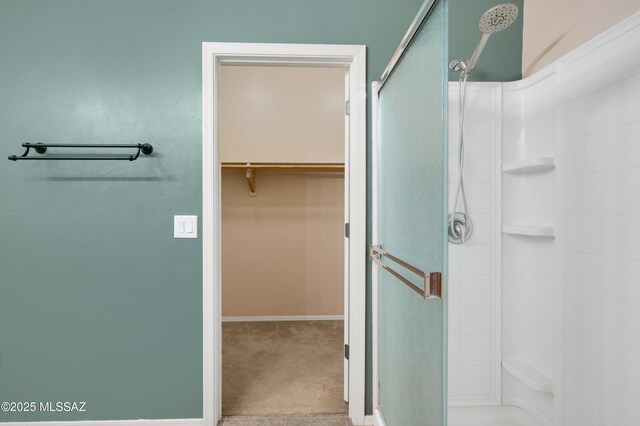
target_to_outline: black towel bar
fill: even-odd
[[[25,152],[20,156],[12,155],[7,158],[12,161],[25,160],[120,160],[135,161],[141,153],[149,156],[153,151],[152,145],[146,143],[144,144],[67,144],[23,143],[22,147],[26,148]],[[41,157],[37,156],[28,157],[31,147],[39,154],[45,154],[48,148],[133,148],[137,149],[137,153],[130,155],[103,155],[99,154],[91,156],[73,155],[69,156],[61,155],[45,156]]]

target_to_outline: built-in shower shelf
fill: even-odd
[[[503,165],[503,172],[515,174],[518,173],[529,173],[540,172],[555,169],[554,157],[537,157],[508,163]]]
[[[519,225],[503,225],[502,232],[506,234],[534,237],[539,237],[554,238],[554,231],[553,227],[545,226]]]
[[[525,361],[514,359],[509,359],[507,360],[503,360],[502,367],[508,372],[528,387],[538,392],[553,393],[553,381],[545,374]]]

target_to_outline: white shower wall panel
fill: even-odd
[[[553,398],[533,389],[530,381],[503,371],[503,403],[517,405],[532,413],[541,423],[569,426],[640,426],[640,140],[640,17],[639,13],[593,40],[527,80],[504,84],[504,122],[503,159],[505,163],[538,156],[554,157],[555,168],[538,173],[503,174],[503,222],[531,222],[553,228],[553,239],[505,235],[503,241],[504,358],[524,359],[548,376],[553,386]],[[555,272],[544,275],[551,267]]]
[[[466,130],[467,184],[470,212],[476,226],[475,237],[463,246],[450,245],[449,306],[449,404],[459,406],[498,403],[519,407],[532,416],[532,424],[562,426],[640,426],[640,14],[635,15],[528,79],[500,85],[470,83]],[[457,179],[457,83],[450,83],[450,199]],[[450,410],[451,419],[461,424],[483,424],[484,415],[493,419],[486,424],[501,424],[489,406],[472,412],[460,406]],[[521,162],[531,160],[544,162],[545,167],[515,170]]]
[[[566,279],[565,425],[636,426],[640,424],[640,142],[640,25],[640,16],[636,15],[592,45],[586,47],[560,64],[559,73],[564,91],[562,125],[565,137],[566,175]]]
[[[449,243],[449,405],[483,405],[499,403],[499,339],[498,328],[500,313],[496,301],[499,294],[499,277],[496,273],[496,234],[499,230],[496,213],[496,197],[500,196],[496,191],[495,173],[496,155],[500,155],[500,118],[501,106],[500,83],[468,83],[465,116],[465,157],[464,176],[468,204],[474,227],[472,238],[462,246]],[[458,124],[458,82],[449,84],[449,199],[451,207],[454,200],[459,171],[458,164],[459,133]]]

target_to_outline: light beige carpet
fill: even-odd
[[[277,322],[258,322],[222,323],[222,414],[226,416],[242,415],[338,414],[347,412],[348,405],[343,401],[343,321],[281,321]]]

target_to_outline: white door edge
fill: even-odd
[[[344,339],[345,355],[343,359],[344,363],[343,392],[343,399],[348,402],[349,400],[349,361],[346,355],[346,349],[349,344],[349,272],[350,268],[349,259],[349,255],[350,239],[347,237],[345,228],[344,245]],[[344,98],[345,106],[344,125],[345,129],[344,142],[344,155],[345,167],[344,182],[345,186],[344,191],[344,220],[345,224],[350,224],[349,203],[350,196],[349,187],[349,163],[350,153],[349,149],[350,127],[349,95],[350,79],[348,71],[345,75],[345,89]]]

